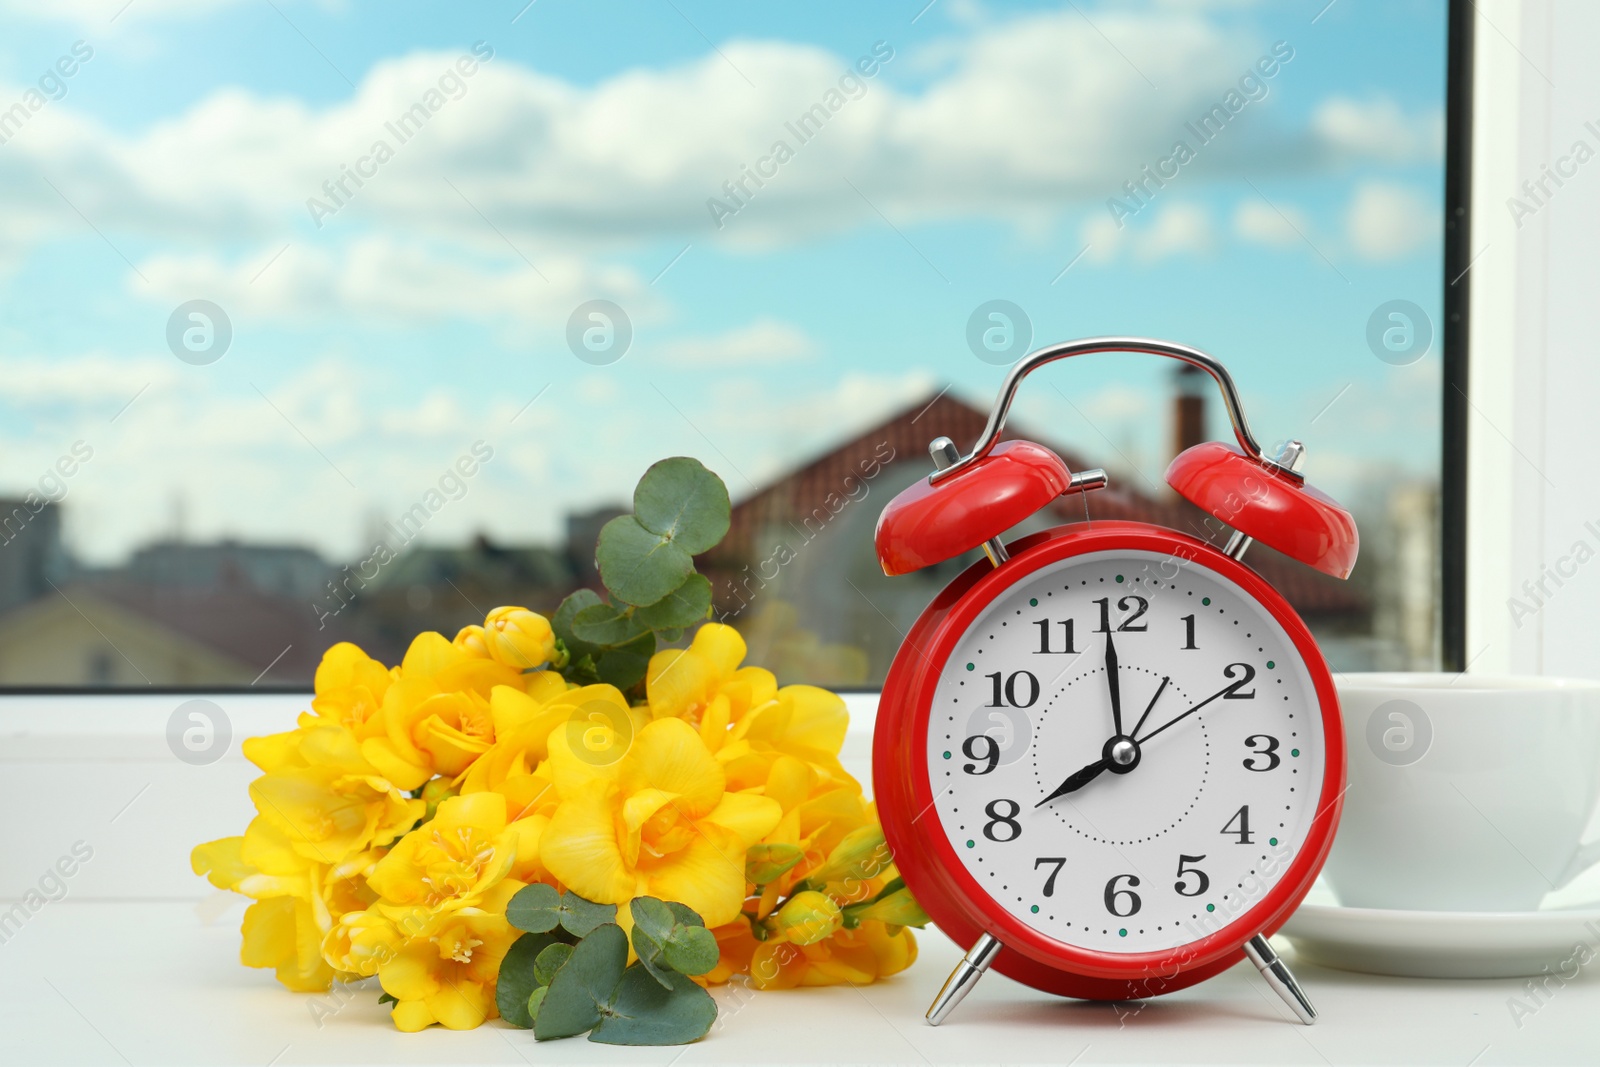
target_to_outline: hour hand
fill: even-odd
[[[1099,760],[1087,765],[1066,778],[1055,790],[1036,805],[1037,807],[1082,788],[1101,774],[1109,767],[1112,761],[1109,755]]]

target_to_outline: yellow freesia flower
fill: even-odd
[[[315,695],[311,703],[313,712],[324,721],[345,726],[360,740],[380,734],[383,726],[378,717],[384,696],[397,673],[371,658],[357,646],[348,642],[339,642],[325,652],[314,676]]]
[[[754,793],[727,792],[724,772],[693,727],[679,718],[656,719],[639,730],[625,756],[611,764],[596,764],[575,753],[564,730],[556,730],[549,736],[550,765],[561,802],[543,833],[540,860],[555,878],[583,897],[596,902],[621,904],[640,894],[681,902],[698,912],[711,927],[736,919],[745,894],[744,855],[747,848],[773,829],[783,814],[777,802]]]
[[[490,891],[506,878],[516,858],[516,834],[508,829],[505,797],[491,791],[441,800],[434,818],[406,835],[373,867],[366,881],[379,898],[375,907],[392,918],[404,917],[414,906],[437,910],[479,906]]]
[[[756,944],[750,955],[748,967],[752,983],[757,989],[785,989],[799,986],[862,985],[899,973],[916,961],[917,942],[909,929],[901,929],[892,934],[882,922],[866,921],[854,930],[842,929],[823,940],[803,945],[778,937]]]
[[[758,667],[740,668],[747,649],[743,638],[730,626],[708,622],[698,630],[688,650],[667,649],[653,655],[647,669],[646,685],[651,716],[680,718],[697,727],[713,753],[721,747],[729,724],[740,721],[749,710],[771,701],[778,692],[774,675]]]
[[[362,753],[383,775],[403,789],[417,789],[437,773],[452,777],[462,772],[494,742],[494,732],[487,699],[495,685],[521,686],[521,671],[475,656],[436,633],[421,633],[412,643],[400,667],[400,677],[385,691],[381,712],[383,734],[362,741]]]
[[[509,879],[500,882],[483,897],[480,907],[468,907],[441,913],[424,935],[410,939],[378,965],[377,974],[384,991],[397,999],[391,1016],[398,1030],[416,1032],[436,1023],[455,1030],[471,1029],[497,1016],[495,989],[501,960],[521,933],[505,920],[506,903],[524,885]]]
[[[262,739],[272,758],[253,753],[269,771],[250,784],[250,794],[261,817],[284,834],[293,849],[307,860],[333,866],[373,847],[387,845],[409,829],[424,814],[425,802],[407,797],[364,759],[354,735],[345,727],[329,725],[297,730],[293,750],[278,741],[284,734]]]

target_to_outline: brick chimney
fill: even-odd
[[[1175,389],[1173,404],[1172,439],[1172,455],[1175,456],[1193,445],[1209,440],[1206,424],[1206,399],[1213,387],[1212,381],[1207,373],[1199,368],[1188,364],[1181,364],[1174,373]]]

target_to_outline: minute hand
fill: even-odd
[[[1201,701],[1156,729],[1144,737],[1134,739],[1141,744],[1145,743],[1190,715],[1200,710],[1213,701],[1233,691],[1237,683],[1232,683]]]

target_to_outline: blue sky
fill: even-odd
[[[65,0],[51,8],[1,0],[0,115],[80,40],[95,53],[0,148],[0,249],[3,472],[8,490],[22,491],[79,438],[95,447],[64,500],[70,541],[85,557],[108,561],[181,522],[187,535],[302,541],[341,557],[359,553],[370,527],[407,509],[475,439],[496,456],[425,535],[446,542],[482,529],[511,542],[554,536],[567,510],[622,498],[650,460],[686,451],[722,472],[736,498],[848,434],[945,386],[986,405],[1005,370],[975,358],[965,340],[968,315],[985,300],[1009,299],[1028,313],[1036,343],[1107,332],[1165,336],[1213,351],[1235,371],[1260,438],[1305,437],[1311,480],[1350,497],[1438,469],[1438,346],[1416,364],[1392,367],[1367,349],[1368,316],[1387,300],[1408,299],[1439,321],[1444,2],[1045,4],[743,5],[679,2],[438,5],[420,3]],[[1165,459],[1167,379],[1152,361],[1100,359],[1050,371],[1020,401],[1017,419],[1140,482],[1157,481]],[[1106,207],[1123,182],[1159,159],[1279,41],[1294,51],[1217,138],[1119,230]],[[875,46],[892,57],[719,229],[705,203],[773,143]],[[357,159],[477,45],[490,58],[320,227],[306,203]],[[567,349],[567,317],[588,299],[612,299],[629,313],[635,338],[619,363],[591,367]],[[235,338],[219,362],[193,367],[167,351],[167,318],[190,299],[214,300],[229,314]]]

